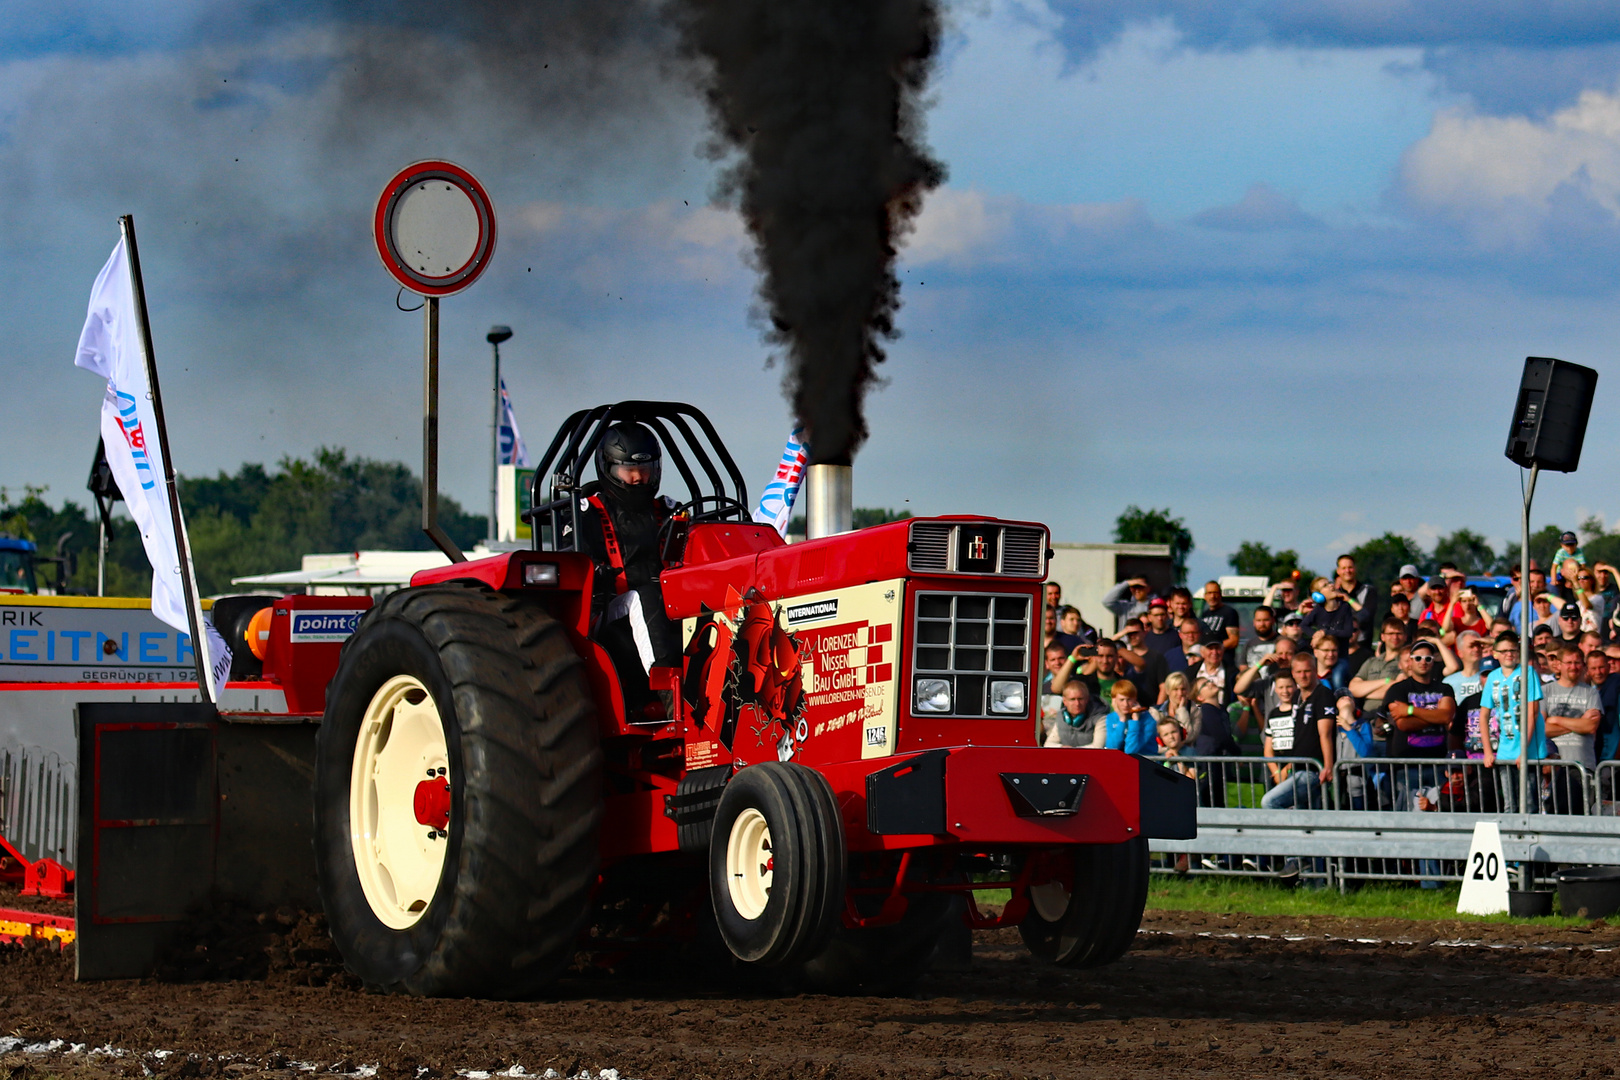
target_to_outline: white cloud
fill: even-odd
[[[744,259],[752,244],[740,216],[732,210],[703,205],[693,207],[683,200],[665,199],[627,210],[542,200],[525,204],[516,214],[522,230],[551,250],[573,252],[577,278],[593,287],[611,283],[602,273],[603,255],[621,268],[613,277],[622,280],[624,265],[640,267],[645,278],[726,283],[753,279]]]
[[[1319,546],[1317,551],[1325,557],[1330,557],[1339,553],[1353,549],[1372,539],[1374,534],[1369,532],[1352,530],[1341,534],[1328,542]]]
[[[1588,90],[1574,104],[1541,120],[1520,116],[1483,116],[1461,108],[1438,112],[1430,133],[1407,150],[1400,171],[1400,191],[1413,206],[1462,223],[1479,241],[1491,245],[1524,245],[1533,242],[1562,199],[1573,197],[1601,209],[1608,219],[1620,221],[1620,95]]]
[[[1444,526],[1423,522],[1412,528],[1407,534],[1416,541],[1420,547],[1432,549],[1441,536],[1449,530]]]
[[[992,197],[976,190],[962,190],[944,187],[929,194],[905,244],[904,255],[908,260],[921,264],[940,262],[964,265],[972,262],[974,256],[998,245],[1006,236],[1012,224],[1015,200],[1004,197]]]

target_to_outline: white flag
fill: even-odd
[[[107,460],[131,516],[141,533],[146,553],[153,569],[152,614],[180,632],[183,649],[192,647],[181,567],[165,481],[165,470],[158,439],[125,242],[121,237],[94,285],[74,364],[107,379],[100,424]],[[230,649],[196,604],[194,616],[206,639],[209,697],[215,701],[231,665]]]
[[[499,464],[528,467],[529,461],[526,446],[517,425],[510,396],[502,377],[500,384],[501,419],[498,431]]]
[[[787,440],[782,456],[772,480],[765,487],[753,515],[754,522],[772,524],[780,535],[786,536],[791,518],[791,512],[802,483],[808,455],[808,446],[804,441],[802,428],[794,428]]]

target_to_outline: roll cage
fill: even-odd
[[[562,424],[535,470],[529,509],[522,515],[532,526],[534,549],[552,551],[575,550],[579,529],[577,496],[585,482],[583,477],[609,425],[620,422],[640,422],[652,430],[695,501],[748,506],[745,480],[709,419],[699,410],[685,403],[631,400],[577,411]],[[727,509],[720,516],[745,520],[741,512]]]

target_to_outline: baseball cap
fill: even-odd
[[[1411,564],[1405,564],[1400,569],[1398,577],[1403,578],[1409,577],[1421,579],[1422,576],[1415,565]]]
[[[1167,602],[1164,598],[1158,597],[1152,597],[1147,603],[1148,610],[1156,607],[1167,608]]]
[[[1290,612],[1281,619],[1282,624],[1298,624],[1302,622],[1302,616],[1297,612]]]
[[[1560,608],[1560,617],[1565,618],[1579,619],[1580,615],[1580,608],[1575,602],[1567,602]]]
[[[1562,534],[1560,541],[1561,543],[1572,544],[1578,543],[1578,538],[1574,532],[1567,531]]]

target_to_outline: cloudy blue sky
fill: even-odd
[[[1262,539],[1323,567],[1340,548],[1389,529],[1426,539],[1465,525],[1499,540],[1517,534],[1518,475],[1501,453],[1523,357],[1557,355],[1603,371],[1581,473],[1544,481],[1537,521],[1620,520],[1612,358],[1620,334],[1620,7],[1582,0],[1540,2],[967,0],[955,5],[928,115],[929,143],[950,168],[904,251],[902,331],[870,406],[872,438],[857,460],[857,503],[1045,519],[1059,540],[1103,540],[1125,503],[1171,507],[1195,532],[1194,575],[1220,572],[1240,540]],[[750,313],[754,279],[738,219],[708,202],[715,167],[700,154],[705,118],[653,33],[623,32],[606,48],[543,26],[541,73],[515,71],[469,32],[424,18],[355,16],[353,5],[79,2],[0,12],[0,375],[0,484],[49,483],[52,496],[78,495],[93,446],[100,386],[70,364],[90,284],[116,237],[116,214],[137,215],[177,466],[195,474],[340,444],[359,454],[416,460],[421,317],[402,314],[367,237],[372,200],[398,165],[444,155],[478,172],[496,199],[502,232],[494,267],[471,291],[444,303],[446,490],[476,509],[487,500],[487,325],[509,322],[508,377],[531,447],[575,407],[623,396],[683,398],[710,412],[758,486],[774,464],[789,417]]]

